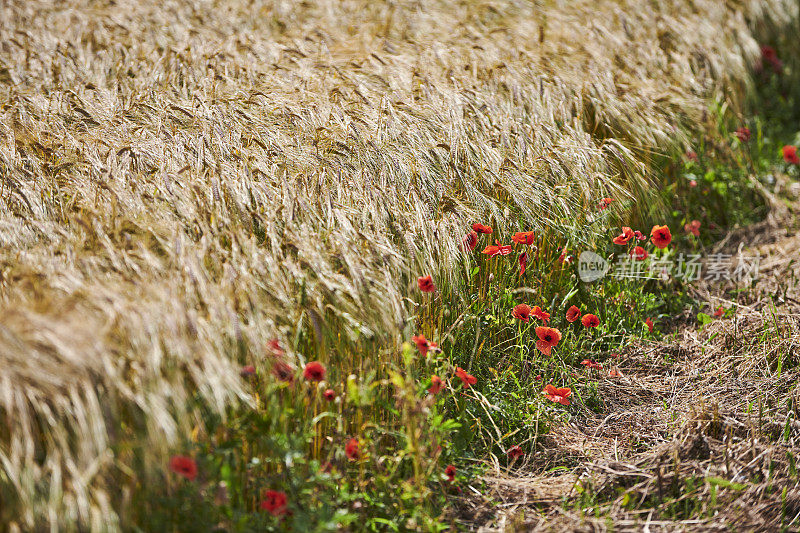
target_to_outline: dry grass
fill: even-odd
[[[719,322],[692,340],[684,338],[692,347],[679,350],[683,355],[669,365],[647,366],[647,360],[670,358],[677,352],[673,344],[648,353],[638,351],[628,359],[628,382],[609,381],[600,388],[607,407],[600,417],[588,415],[571,426],[557,429],[541,450],[519,471],[500,471],[486,478],[485,501],[473,495],[462,502],[460,512],[466,521],[484,531],[641,531],[644,527],[654,531],[728,531],[732,528],[745,531],[796,530],[800,522],[800,485],[797,462],[800,451],[800,432],[797,384],[800,380],[800,364],[795,355],[784,355],[782,372],[776,372],[777,350],[792,354],[800,334],[785,315],[778,316],[778,322],[792,324],[787,331],[755,346],[748,341],[773,328],[772,320],[760,316]],[[592,494],[592,500],[581,499],[581,494]],[[556,465],[561,471],[545,473]]]
[[[246,358],[260,360],[266,341],[276,336],[291,348],[302,330],[314,339],[314,353],[294,354],[333,363],[343,375],[380,362],[355,356],[370,343],[392,345],[406,336],[415,311],[405,298],[414,273],[434,272],[447,297],[457,297],[459,288],[446,282],[466,226],[476,220],[508,221],[509,207],[520,213],[526,226],[561,239],[585,239],[604,225],[590,225],[585,214],[600,197],[647,198],[649,152],[684,141],[683,126],[701,124],[707,99],[720,87],[746,84],[746,60],[758,51],[744,20],[797,8],[793,1],[674,0],[648,3],[629,1],[375,2],[326,0],[317,2],[17,0],[0,4],[0,408],[5,422],[0,433],[1,521],[13,529],[52,525],[112,528],[147,468],[160,469],[167,446],[196,425],[188,400],[197,396],[217,410],[243,395],[236,369]],[[152,461],[135,466],[133,450],[143,447]]]

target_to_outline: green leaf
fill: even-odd
[[[700,312],[697,316],[697,320],[701,325],[705,325],[713,321],[713,317],[705,313]]]
[[[391,529],[395,531],[399,531],[399,526],[392,521],[384,518],[375,517],[370,520],[370,524],[383,524],[387,526]]]
[[[744,490],[746,487],[746,485],[727,480],[719,477],[710,476],[705,479],[710,484],[725,488],[729,488],[733,490],[740,491]]]

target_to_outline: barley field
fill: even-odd
[[[320,0],[315,2],[280,0],[10,0],[0,3],[0,446],[0,521],[5,531],[136,530],[139,495],[161,485],[177,491],[166,462],[187,443],[212,438],[209,416],[224,424],[242,410],[271,402],[240,376],[248,364],[267,382],[276,354],[293,370],[317,360],[333,384],[403,365],[402,344],[421,331],[444,345],[458,322],[443,306],[469,305],[471,291],[462,240],[476,221],[491,225],[497,238],[522,230],[535,232],[542,249],[579,248],[599,240],[624,219],[645,222],[664,209],[664,154],[691,151],[697,134],[710,129],[709,101],[720,101],[730,116],[741,116],[764,39],[798,25],[798,3],[790,0],[428,0]],[[342,435],[355,433],[368,419],[401,429],[407,423],[389,408],[360,407],[338,418]],[[431,274],[438,291],[421,300],[416,278]],[[315,459],[326,460],[322,435],[309,445]],[[616,199],[600,217],[595,207],[604,197]],[[304,407],[319,413],[316,400]]]

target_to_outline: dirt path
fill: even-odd
[[[800,426],[798,380],[800,376],[800,248],[797,190],[781,190],[781,200],[773,199],[773,214],[762,223],[731,234],[707,253],[760,255],[760,280],[743,293],[732,286],[705,284],[694,288],[696,300],[736,310],[701,328],[692,317],[676,317],[676,333],[659,342],[641,343],[624,353],[619,363],[624,378],[600,378],[599,391],[605,406],[599,414],[582,407],[569,425],[556,428],[544,439],[540,450],[518,469],[495,469],[461,501],[460,512],[469,526],[481,531],[762,531],[800,531]]]

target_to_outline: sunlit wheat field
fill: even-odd
[[[590,245],[626,220],[648,220],[662,208],[660,167],[666,154],[693,150],[693,135],[711,128],[710,101],[722,102],[730,115],[740,113],[763,37],[797,21],[798,3],[788,0],[477,0],[473,1],[259,0],[12,0],[0,3],[0,443],[0,520],[8,530],[118,530],[135,524],[137,493],[178,483],[166,468],[171,454],[206,437],[209,416],[225,421],[237,409],[271,403],[239,374],[249,364],[269,383],[276,356],[298,372],[308,361],[321,361],[332,384],[367,376],[387,380],[386,368],[403,365],[401,344],[421,332],[443,344],[458,326],[457,317],[434,306],[469,302],[471,288],[465,276],[476,264],[461,244],[475,222],[490,224],[495,232],[480,247],[519,231],[534,231],[542,250]],[[390,409],[360,407],[338,418],[340,434],[354,434],[369,420],[391,428],[406,423]],[[437,293],[420,297],[417,278],[430,274]],[[320,461],[327,459],[323,436],[315,436],[309,454]],[[603,211],[596,207],[607,196],[616,200]],[[317,400],[304,406],[317,414]]]

